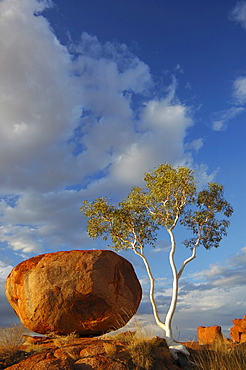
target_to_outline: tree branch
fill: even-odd
[[[186,265],[190,262],[196,258],[196,251],[199,244],[202,238],[201,236],[202,226],[204,225],[200,225],[199,231],[198,233],[198,237],[195,244],[192,249],[192,253],[191,256],[184,261],[178,273],[178,278],[179,280],[181,276]]]
[[[141,257],[145,265],[150,281],[150,290],[149,295],[152,306],[155,319],[158,326],[165,331],[166,331],[166,326],[160,319],[154,296],[155,286],[155,280],[153,276],[148,262],[146,258],[143,253],[137,251],[135,243],[132,243],[132,248],[135,253],[136,254]],[[141,250],[143,250],[142,247]]]

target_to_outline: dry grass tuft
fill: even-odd
[[[133,341],[134,338],[136,334],[136,332],[128,331],[124,331],[126,332],[120,332],[114,335],[108,335],[104,338],[107,339],[116,340],[121,342],[126,343]]]
[[[139,321],[135,321],[131,324],[133,329],[131,332],[130,330],[122,332],[114,333],[105,335],[104,338],[108,340],[113,340],[120,341],[126,345],[125,357],[133,364],[139,368],[143,369],[148,370],[152,369],[157,363],[165,363],[171,364],[172,362],[170,355],[170,353],[165,341],[163,339],[156,337],[153,338],[151,331],[155,328],[148,327],[148,329]],[[117,356],[117,353],[112,355]]]
[[[77,334],[73,332],[67,335],[59,335],[50,333],[49,336],[50,337],[52,338],[54,344],[58,347],[59,347],[72,343],[77,337],[78,339],[78,334]]]
[[[223,341],[218,341],[212,345],[204,345],[201,350],[196,351],[194,358],[196,363],[200,366],[202,370],[246,370],[246,345],[242,344],[235,345],[234,347],[230,344]]]
[[[104,349],[107,356],[113,359],[116,358],[117,351],[117,347],[114,343],[106,342],[104,344],[103,342]]]
[[[153,350],[152,342],[147,339],[145,340],[141,339],[137,340],[135,338],[135,340],[129,343],[127,348],[131,356],[132,361],[135,365],[143,368],[147,370],[151,369],[154,365]]]
[[[25,352],[29,354],[35,353],[39,353],[44,351],[44,347],[42,345],[34,344],[33,344],[29,343],[31,344],[26,344],[25,347]]]
[[[153,368],[157,363],[164,364],[171,364],[172,362],[170,355],[169,350],[164,340],[160,338],[157,337],[150,339],[136,338],[128,344],[127,349],[130,353],[132,362],[137,366],[144,369],[149,370]]]
[[[8,365],[14,364],[20,361],[24,356],[24,351],[20,350],[20,347],[24,342],[23,334],[27,333],[29,331],[22,325],[13,325],[13,326],[6,328],[0,328],[0,360],[4,362]]]

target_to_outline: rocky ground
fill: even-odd
[[[0,363],[0,369],[17,370],[93,370],[152,370],[180,370],[180,367],[175,364],[170,356],[168,348],[164,339],[156,337],[150,340],[132,341],[131,343],[125,339],[119,340],[95,338],[68,338],[57,337],[55,338],[31,336],[26,336],[24,345],[21,346],[15,357],[4,362]],[[11,365],[7,361],[18,362]]]
[[[79,338],[72,334],[67,336],[50,336],[48,337],[24,335],[25,343],[9,353],[5,358],[0,359],[0,370],[6,369],[11,370],[181,370],[207,369],[222,370],[246,370],[246,343],[236,343],[231,341],[225,340],[208,345],[201,345],[197,342],[187,342],[183,343],[190,353],[189,360],[181,356],[176,362],[171,358],[169,350],[164,339],[157,337],[151,338],[135,337],[134,333],[130,332],[125,332],[118,336],[106,336],[90,338]]]

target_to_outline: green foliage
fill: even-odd
[[[224,199],[223,192],[223,186],[216,183],[209,183],[208,188],[199,192],[196,198],[196,210],[187,210],[181,223],[193,232],[193,237],[184,241],[185,246],[192,248],[197,239],[207,250],[213,247],[217,248],[223,236],[227,234],[226,231],[229,225],[229,221],[225,218],[221,219],[217,218],[219,214],[227,218],[231,216],[233,212],[233,210],[229,203]]]
[[[150,173],[146,174],[144,179],[146,183],[147,191],[146,199],[148,208],[151,213],[153,218],[158,224],[167,228],[168,229],[173,229],[176,225],[179,218],[183,211],[185,206],[193,201],[195,196],[196,190],[193,171],[185,167],[181,167],[174,169],[170,164],[164,164],[159,166],[156,170]]]
[[[178,222],[191,231],[192,237],[184,241],[185,246],[192,248],[201,244],[207,249],[218,246],[229,225],[227,218],[231,216],[233,209],[223,196],[223,186],[216,183],[209,183],[208,188],[197,193],[195,180],[193,171],[185,167],[174,168],[169,164],[162,164],[154,171],[146,174],[144,178],[146,184],[145,188],[134,187],[126,198],[117,207],[110,204],[106,198],[98,198],[91,202],[84,201],[80,211],[88,218],[87,229],[89,236],[93,238],[102,236],[106,241],[110,235],[112,242],[112,248],[118,250],[131,248],[142,253],[145,244],[154,246],[156,239],[156,231],[163,226],[167,231],[172,232]],[[217,218],[219,214],[223,216],[222,220]]]
[[[104,236],[104,240],[106,240],[110,234],[113,245],[111,247],[117,250],[132,248],[132,246],[142,249],[145,244],[152,244],[156,240],[156,236],[155,232],[157,228],[148,212],[146,208],[136,205],[129,199],[119,204],[118,208],[111,206],[105,198],[98,198],[90,203],[88,201],[84,201],[81,210],[88,219],[88,223],[87,230],[90,237],[94,238],[100,236]]]

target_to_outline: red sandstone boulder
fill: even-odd
[[[6,295],[10,304],[24,325],[33,332],[44,334],[52,332],[61,335],[75,332],[83,336],[90,335],[98,335],[123,327],[137,311],[141,298],[142,290],[131,263],[112,251],[104,250],[74,250],[69,251],[44,254],[29,259],[16,266],[9,275],[6,281]]]
[[[234,325],[230,330],[230,334],[233,340],[233,341],[243,343],[241,342],[246,342],[246,316],[245,314],[243,319],[235,319],[232,321]]]
[[[205,327],[201,326],[197,328],[198,341],[200,345],[209,344],[211,344],[217,341],[218,340],[222,340],[223,338],[223,336],[221,330],[221,326],[213,325],[215,326],[209,327]]]

